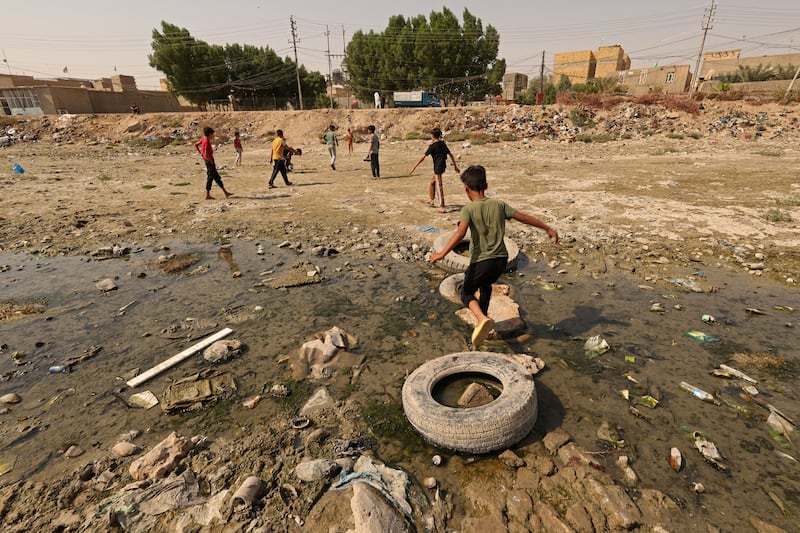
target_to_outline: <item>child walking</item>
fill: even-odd
[[[437,127],[431,130],[431,137],[433,142],[431,143],[422,157],[418,160],[409,173],[410,176],[427,156],[431,154],[434,168],[434,172],[429,187],[429,204],[433,206],[436,202],[437,190],[437,183],[438,181],[439,212],[444,213],[446,210],[442,180],[442,176],[446,169],[447,156],[449,156],[455,171],[459,173],[459,169],[453,155],[450,151],[445,142],[441,139],[442,135],[441,129]]]
[[[194,145],[194,146],[205,162],[207,172],[206,193],[205,200],[214,200],[210,193],[213,181],[221,188],[224,193],[226,198],[233,194],[226,190],[216,167],[214,159],[212,142],[214,134],[213,128],[206,126],[204,129],[204,137]]]
[[[335,132],[336,128],[334,124],[330,124],[329,129],[324,134],[324,139],[326,143],[329,153],[331,162],[330,165],[332,170],[336,170],[335,164],[337,155],[336,151],[338,144],[338,139]]]
[[[348,128],[346,136],[347,145],[348,149],[348,154],[352,154],[353,152],[353,145],[354,135],[350,128]]]
[[[237,154],[234,164],[236,168],[242,165],[242,157],[243,149],[240,137],[240,132],[237,130],[235,130],[234,135],[234,147]]]
[[[539,219],[516,210],[501,200],[486,197],[485,192],[488,187],[484,166],[475,165],[467,168],[460,176],[470,202],[462,208],[456,232],[443,250],[430,256],[430,263],[434,264],[443,258],[461,242],[469,229],[471,234],[470,243],[470,263],[466,271],[461,291],[462,302],[476,316],[477,324],[472,333],[471,340],[473,349],[477,349],[486,339],[494,326],[492,319],[487,316],[492,290],[492,285],[507,268],[508,254],[504,242],[506,220],[513,219],[546,231],[554,244],[558,244],[559,237],[557,232]],[[475,297],[475,292],[479,290],[479,298]]]

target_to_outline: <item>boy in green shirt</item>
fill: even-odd
[[[470,202],[461,209],[457,231],[442,251],[430,255],[430,263],[434,264],[443,258],[463,240],[468,229],[470,230],[470,264],[465,273],[461,294],[462,303],[475,314],[478,324],[474,329],[471,338],[473,348],[477,349],[486,339],[494,326],[492,319],[487,316],[492,290],[492,285],[506,269],[508,258],[508,253],[503,241],[505,233],[505,221],[511,218],[546,231],[553,243],[557,244],[559,238],[557,232],[536,217],[519,212],[499,199],[487,198],[484,193],[488,187],[486,179],[486,172],[483,166],[473,164],[462,173],[461,178]],[[474,297],[479,290],[479,298]]]

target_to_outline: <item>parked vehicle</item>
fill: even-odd
[[[436,94],[430,91],[420,91],[397,91],[393,93],[394,107],[441,107],[440,101]]]

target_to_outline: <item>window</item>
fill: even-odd
[[[11,114],[32,114],[36,112],[41,113],[40,104],[36,92],[30,89],[8,89],[3,91],[7,106],[11,109]]]
[[[675,81],[675,72],[670,72],[666,74],[666,78],[665,82],[667,83],[671,83]]]
[[[640,72],[639,77],[637,83],[640,84],[646,84],[647,82],[648,73],[648,69],[642,69]]]

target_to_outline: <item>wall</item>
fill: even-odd
[[[629,70],[619,72],[618,77],[619,82],[631,96],[639,96],[653,92],[661,94],[674,94],[687,93],[691,77],[688,65],[678,65],[676,66],[669,66]],[[669,77],[673,80],[668,82]]]
[[[773,67],[780,66],[789,66],[800,67],[800,53],[788,54],[740,58],[710,59],[706,59],[703,64],[701,70],[701,78],[705,80],[724,74],[732,73],[738,70],[739,65],[746,66],[754,68],[760,65]]]

